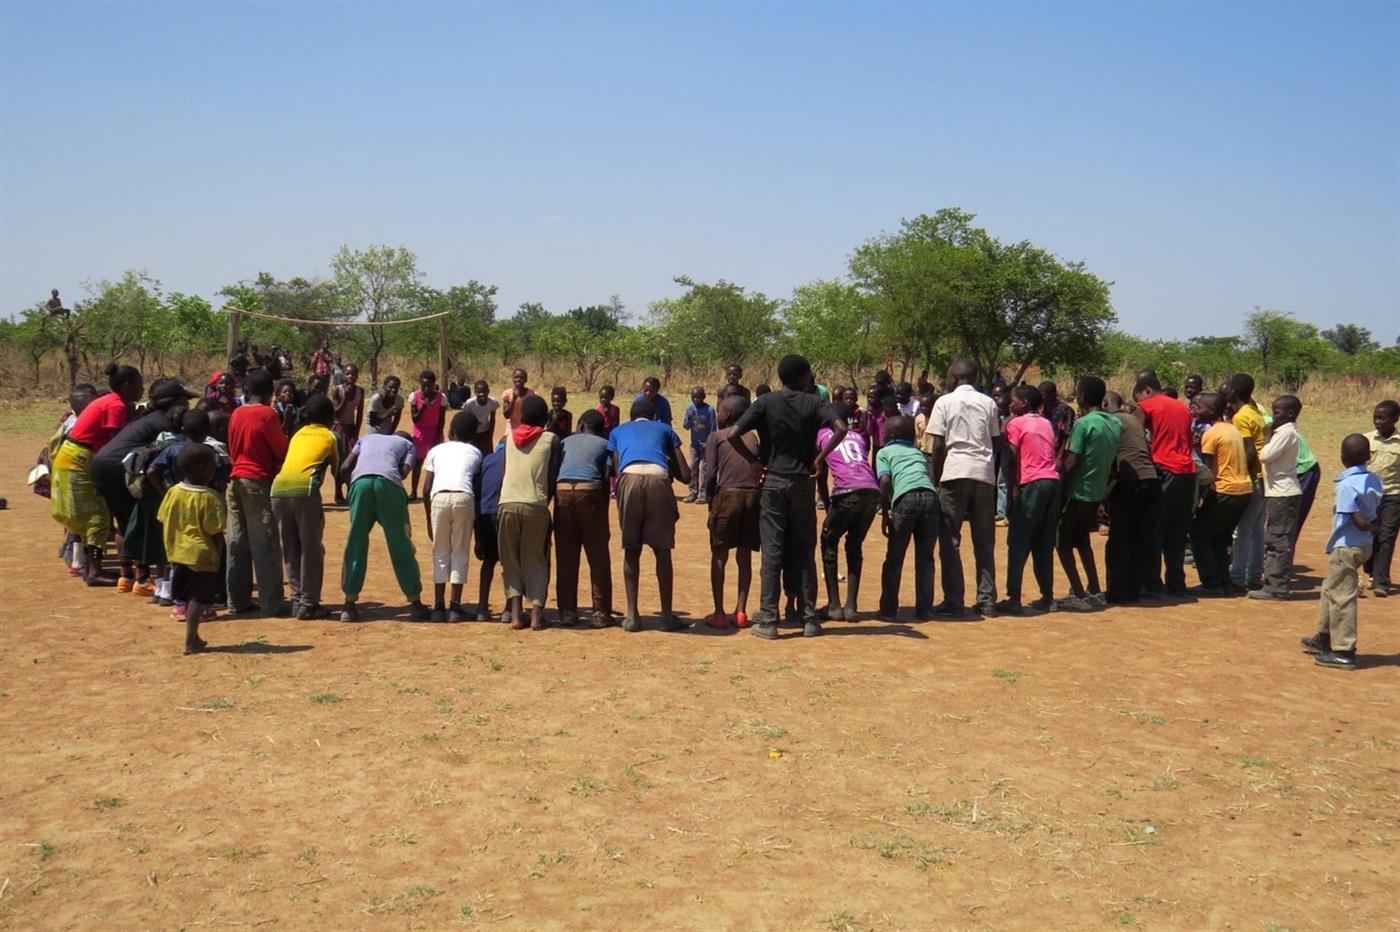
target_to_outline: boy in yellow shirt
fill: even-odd
[[[1257,589],[1262,587],[1265,519],[1263,482],[1259,457],[1266,441],[1266,423],[1264,413],[1252,397],[1255,385],[1252,375],[1237,373],[1230,376],[1227,384],[1229,408],[1232,412],[1231,422],[1245,440],[1249,476],[1251,480],[1251,496],[1246,510],[1239,522],[1229,572],[1232,584],[1238,588]]]
[[[219,571],[225,524],[224,506],[221,497],[209,487],[215,472],[214,450],[203,443],[188,443],[178,454],[178,465],[185,478],[166,492],[158,511],[167,558],[172,570],[171,585],[173,599],[186,602],[186,629],[184,653],[188,655],[204,651],[208,645],[197,635],[204,611],[212,606],[219,589]]]
[[[348,427],[338,435],[331,429],[335,414],[332,401],[326,395],[313,395],[302,409],[303,426],[290,438],[286,457],[271,486],[270,497],[279,528],[286,577],[290,585],[294,618],[305,619],[325,618],[328,613],[320,603],[324,565],[324,517],[321,487],[326,476],[337,477],[341,457],[340,437],[348,435]]]
[[[1228,555],[1232,534],[1252,502],[1253,488],[1246,449],[1253,449],[1233,424],[1225,418],[1225,397],[1217,393],[1200,393],[1192,400],[1192,413],[1207,426],[1201,440],[1201,455],[1214,480],[1194,518],[1191,531],[1192,550],[1200,582],[1190,593],[1200,597],[1220,597],[1236,594],[1230,582]]]

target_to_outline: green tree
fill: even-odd
[[[1093,365],[1099,361],[1099,339],[1116,318],[1109,299],[1109,285],[1077,262],[1066,263],[1028,242],[1004,244],[973,224],[974,215],[956,208],[949,208],[903,221],[899,232],[875,238],[857,249],[850,263],[852,277],[872,299],[886,333],[901,357],[903,375],[918,357],[927,360],[948,350],[973,360],[986,375],[1011,365],[1016,382],[1033,366],[1051,369]]]
[[[0,321],[4,328],[0,335],[0,345],[16,347],[22,351],[31,368],[32,383],[38,385],[42,362],[49,354],[63,348],[63,338],[58,326],[52,322],[45,302],[41,301],[21,312],[18,320],[8,320]]]
[[[1334,351],[1328,341],[1322,339],[1314,325],[1299,321],[1286,312],[1258,309],[1245,319],[1245,341],[1247,346],[1256,355],[1260,374],[1277,378],[1291,391],[1297,391],[1312,372],[1318,370],[1325,362],[1329,353]]]
[[[118,281],[104,280],[83,285],[92,297],[76,303],[72,313],[75,336],[79,341],[87,369],[93,373],[109,362],[119,362],[129,356],[135,356],[138,366],[144,369],[147,362],[165,343],[160,331],[169,326],[160,291],[160,283],[143,270],[127,270]]]
[[[543,326],[536,337],[536,347],[542,353],[556,357],[562,357],[570,361],[582,382],[585,391],[592,391],[595,384],[605,371],[630,359],[638,347],[633,328],[618,325],[596,333],[571,312],[553,319]]]
[[[497,289],[471,279],[464,285],[455,285],[443,290],[417,285],[413,300],[414,316],[423,316],[445,312],[450,368],[463,368],[465,358],[488,349],[493,341],[492,330],[496,312],[495,296]],[[424,321],[394,328],[390,331],[390,344],[394,349],[419,358],[436,367],[439,341],[438,321]],[[450,373],[440,373],[440,379],[445,382]]]
[[[414,253],[402,246],[372,245],[363,250],[351,250],[348,245],[342,245],[330,262],[337,304],[345,315],[373,324],[382,324],[408,317],[415,309],[416,288],[419,276]],[[387,343],[386,327],[370,326],[356,329],[368,332],[359,336],[367,356],[372,386],[378,386],[379,363]]]
[[[795,350],[807,357],[817,371],[833,371],[856,385],[862,373],[878,360],[879,333],[875,316],[870,311],[870,302],[853,283],[832,279],[813,282],[797,287],[784,309],[784,319],[790,332]]]
[[[673,279],[688,290],[681,297],[654,302],[652,312],[660,342],[660,363],[667,378],[678,363],[689,366],[735,362],[742,363],[749,358],[766,354],[782,331],[776,312],[780,304],[759,292],[749,292],[742,286],[722,279],[712,284],[697,282],[684,276]]]
[[[1379,349],[1379,343],[1373,339],[1369,329],[1353,324],[1340,324],[1335,327],[1321,331],[1321,336],[1339,351],[1349,356],[1355,356],[1361,352]]]

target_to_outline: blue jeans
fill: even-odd
[[[1249,505],[1237,527],[1229,571],[1231,582],[1237,586],[1244,586],[1262,579],[1263,569],[1264,531],[1265,519],[1262,481],[1255,479]]]

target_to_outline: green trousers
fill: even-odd
[[[1055,539],[1060,507],[1060,493],[1058,479],[1040,479],[1021,486],[1016,502],[1009,516],[1006,592],[1008,599],[1017,602],[1021,600],[1023,571],[1028,558],[1032,561],[1034,574],[1042,599],[1053,599],[1053,578]]]
[[[356,601],[363,586],[367,565],[370,531],[377,522],[382,527],[396,578],[403,593],[411,600],[419,599],[422,589],[420,572],[411,538],[406,493],[401,484],[380,476],[362,476],[351,484],[348,491],[350,523],[343,559],[342,588],[347,600]]]

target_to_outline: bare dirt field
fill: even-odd
[[[376,543],[364,603],[380,603],[368,624],[247,619],[209,623],[203,634],[219,652],[180,657],[182,629],[163,608],[71,581],[54,555],[61,533],[22,479],[45,435],[39,417],[1,419],[0,490],[10,501],[0,520],[0,920],[3,928],[498,928],[779,929],[1080,928],[1385,929],[1400,926],[1400,599],[1362,601],[1360,671],[1320,670],[1297,646],[1311,632],[1330,490],[1325,488],[1299,550],[1305,594],[1282,606],[1233,599],[1186,606],[956,623],[831,623],[822,639],[582,630],[510,631],[502,624],[406,624],[382,543]],[[677,606],[696,618],[709,610],[703,508],[681,506]],[[330,511],[327,602],[335,600],[346,513]],[[874,608],[883,539],[869,539],[862,601]],[[1313,441],[1330,478],[1340,427]]]

